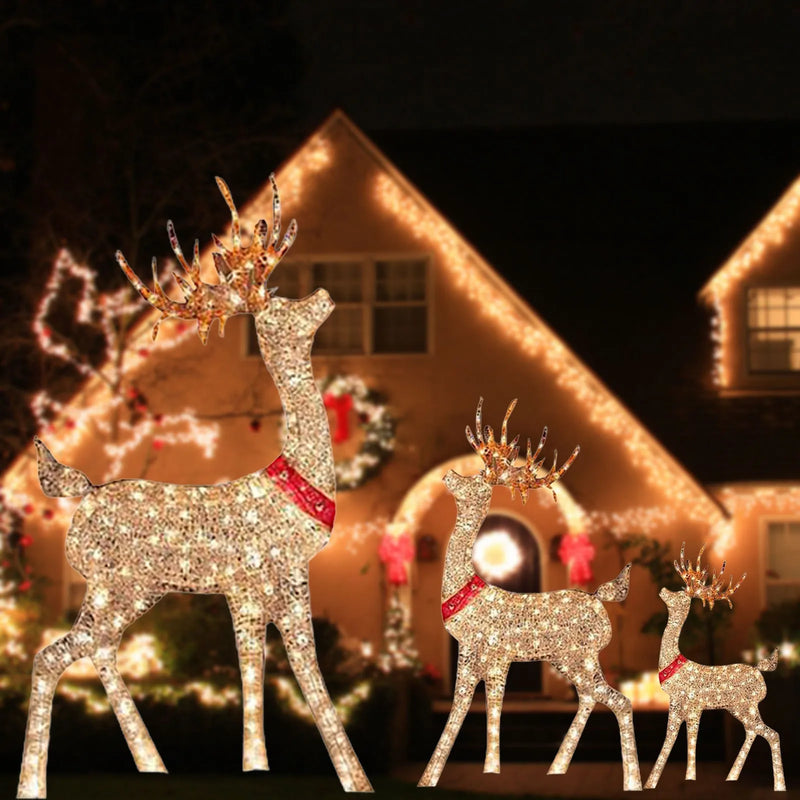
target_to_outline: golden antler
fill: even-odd
[[[180,245],[172,221],[166,224],[171,247],[187,277],[172,273],[184,294],[184,302],[175,301],[168,297],[157,280],[155,258],[153,262],[154,291],[147,288],[130,267],[120,250],[116,255],[117,261],[134,288],[152,305],[163,314],[153,328],[153,339],[157,336],[160,322],[167,318],[193,319],[197,321],[200,339],[205,345],[211,324],[218,318],[220,336],[224,335],[224,325],[229,317],[242,313],[254,313],[266,309],[272,293],[266,286],[268,278],[295,240],[297,229],[296,221],[292,220],[280,244],[281,208],[275,177],[271,173],[270,178],[273,191],[273,220],[271,233],[265,220],[261,220],[255,225],[250,245],[242,246],[240,220],[228,186],[220,177],[216,178],[218,187],[231,213],[232,223],[231,229],[232,249],[228,249],[217,236],[212,235],[214,243],[221,251],[212,253],[220,282],[211,286],[200,281],[199,241],[195,240],[192,264],[187,263]]]
[[[706,545],[701,546],[694,568],[689,561],[688,566],[685,561],[685,543],[683,541],[680,554],[680,563],[676,560],[674,564],[676,570],[683,580],[686,586],[685,592],[691,597],[698,597],[704,605],[708,600],[711,610],[717,600],[726,600],[732,609],[732,602],[730,598],[746,577],[748,573],[744,573],[735,585],[731,576],[727,588],[723,588],[726,561],[723,562],[719,575],[712,573],[711,582],[707,584],[707,569],[701,567],[701,559]]]
[[[505,483],[511,491],[513,499],[515,489],[519,490],[524,504],[527,499],[527,494],[530,489],[543,488],[548,488],[563,476],[575,460],[580,451],[580,447],[576,446],[569,458],[557,470],[556,466],[558,454],[555,450],[553,463],[549,471],[541,477],[537,476],[538,469],[542,466],[544,459],[538,461],[534,460],[541,450],[546,439],[547,429],[545,428],[535,454],[531,454],[531,444],[529,438],[527,445],[526,465],[513,468],[509,477]],[[557,501],[555,491],[551,489],[553,496]]]
[[[576,447],[570,457],[560,468],[556,469],[557,451],[553,465],[547,474],[540,477],[536,474],[545,460],[535,461],[543,449],[547,436],[547,428],[545,427],[535,453],[531,452],[531,442],[528,438],[526,462],[524,466],[515,467],[514,463],[519,455],[519,435],[509,444],[507,440],[507,427],[510,416],[517,404],[516,398],[510,403],[503,420],[500,441],[495,440],[493,429],[489,426],[483,428],[482,419],[482,410],[483,398],[480,398],[476,413],[476,434],[473,434],[469,426],[466,427],[466,436],[473,449],[480,455],[485,465],[483,473],[486,482],[491,485],[502,485],[509,488],[513,499],[515,490],[519,490],[523,503],[526,503],[529,489],[549,487],[564,475],[578,455],[580,448]]]

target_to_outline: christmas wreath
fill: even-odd
[[[326,407],[335,411],[336,418],[333,434],[334,443],[343,442],[350,438],[349,412],[354,409],[364,431],[364,440],[359,452],[351,458],[335,463],[335,472],[338,492],[358,488],[379,472],[394,451],[396,422],[379,394],[367,387],[361,379],[355,376],[337,374],[324,379],[320,386]]]

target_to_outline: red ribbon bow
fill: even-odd
[[[353,406],[352,396],[349,394],[335,395],[329,392],[323,397],[325,407],[334,410],[336,417],[333,435],[333,443],[340,443],[349,439],[350,435],[348,415]]]
[[[559,546],[558,555],[561,562],[568,566],[569,575],[568,579],[571,584],[584,585],[588,584],[594,579],[590,564],[595,555],[595,548],[591,543],[587,534],[581,533],[564,535]]]
[[[414,546],[410,536],[406,533],[396,537],[386,533],[382,539],[379,549],[379,557],[386,566],[388,581],[395,586],[400,586],[408,583],[408,565],[414,557]]]

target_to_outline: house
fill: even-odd
[[[560,537],[589,535],[595,546],[592,586],[614,577],[622,566],[614,549],[606,546],[616,533],[643,532],[694,554],[703,542],[715,542],[714,556],[746,563],[754,546],[750,530],[767,491],[784,501],[784,487],[705,487],[675,459],[497,273],[343,113],[335,112],[276,173],[285,215],[299,220],[298,240],[270,280],[282,295],[295,298],[324,285],[338,305],[318,334],[312,362],[317,376],[331,383],[331,421],[348,491],[339,491],[333,539],[310,564],[314,614],[332,619],[350,636],[382,646],[387,595],[399,602],[421,660],[442,674],[442,692],[447,693],[453,671],[453,647],[441,623],[441,571],[447,539],[455,519],[455,505],[440,479],[451,468],[467,475],[480,465],[464,437],[464,426],[473,419],[479,396],[484,398],[484,421],[498,428],[509,400],[519,398],[510,431],[535,440],[545,423],[550,431],[547,449],[567,453],[580,443],[581,455],[558,486],[558,502],[539,491],[524,505],[497,488],[486,530],[493,553],[480,567],[520,591],[546,591],[569,586],[568,570],[557,555]],[[135,385],[164,409],[192,406],[198,414],[219,421],[218,447],[214,459],[202,459],[181,444],[162,449],[149,465],[148,478],[179,483],[212,483],[251,472],[271,462],[282,449],[278,396],[254,346],[251,318],[232,318],[223,339],[212,335],[207,346],[164,325],[160,336],[172,345],[141,361]],[[644,621],[662,606],[648,574],[633,572],[629,602],[609,607],[616,639],[601,655],[607,670],[653,670],[657,663],[659,638],[638,633]],[[46,599],[55,613],[77,605],[83,592],[80,580],[63,559],[63,542],[70,508],[53,503],[53,518],[28,521],[38,528],[30,557],[51,582]],[[724,656],[733,661],[750,642],[751,625],[779,580],[759,570],[737,593],[737,612]],[[359,404],[387,407],[395,422],[391,457],[382,464],[362,459],[365,433],[359,425]],[[99,481],[105,458],[95,440],[79,432],[60,448],[61,425],[48,443],[59,458]],[[551,672],[535,665],[512,672],[507,687],[559,696],[565,687]],[[414,543],[407,583],[382,570],[381,542]],[[767,335],[754,344],[756,364],[793,363],[793,340]],[[29,452],[18,459],[5,478],[40,497]],[[245,229],[267,213],[272,196],[268,183],[262,192],[240,207]],[[145,443],[126,454],[123,474],[137,477],[146,458]],[[708,296],[733,315],[737,302],[730,281]],[[130,335],[148,343],[154,315],[144,315]],[[91,403],[103,389],[90,381],[73,403]],[[733,383],[740,375],[732,361],[720,374]],[[730,353],[741,351],[740,339],[722,337]],[[503,558],[510,554],[516,567],[503,577]],[[203,256],[206,279],[213,282],[208,249]],[[772,303],[772,294],[756,296],[754,308]],[[249,424],[254,412],[268,421],[258,428]]]
[[[771,605],[800,599],[800,486],[797,453],[797,400],[800,390],[800,179],[793,183],[766,216],[703,287],[698,298],[711,310],[711,330],[714,343],[712,378],[717,401],[726,406],[727,438],[739,441],[747,455],[737,471],[744,480],[728,480],[710,485],[710,490],[731,515],[730,534],[736,548],[738,562],[749,565],[749,580],[755,577],[759,592],[755,603],[737,607],[737,631],[752,625],[759,611]],[[767,460],[758,467],[759,475],[752,475],[754,457]],[[743,434],[745,414],[749,432]]]

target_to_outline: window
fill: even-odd
[[[393,257],[387,258],[333,259],[283,262],[275,272],[270,284],[278,287],[278,295],[291,298],[304,297],[318,287],[326,288],[337,305],[334,312],[316,334],[314,355],[383,354],[402,354],[427,353],[429,345],[428,320],[429,304],[428,263],[425,257]],[[248,356],[259,353],[254,330],[249,327]]]
[[[747,339],[750,372],[800,372],[800,287],[748,288],[747,301]]]
[[[375,297],[372,311],[373,353],[424,353],[427,349],[427,281],[425,260],[380,260],[375,262]]]
[[[366,295],[363,264],[359,261],[339,261],[335,262],[317,262],[310,265],[311,278],[307,289],[301,297],[318,287],[326,288],[337,305],[334,312],[319,330],[315,338],[314,353],[364,354],[365,326],[365,299]]]
[[[766,528],[766,575],[765,580],[767,606],[790,600],[800,599],[800,520],[789,520],[787,521],[768,521]]]

